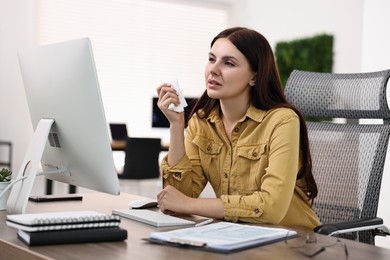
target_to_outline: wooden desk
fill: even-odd
[[[126,147],[126,141],[112,141],[111,146],[112,150],[115,151],[124,151]],[[161,144],[161,151],[168,151],[169,147],[169,145],[167,144]]]
[[[111,147],[113,151],[124,151],[126,147],[126,142],[125,140],[121,141],[117,141],[113,140],[111,143]]]
[[[53,259],[34,252],[30,250],[4,240],[0,239],[0,259],[18,259],[29,260],[27,259],[36,260],[48,260]]]
[[[6,216],[6,211],[0,211],[0,238],[16,246],[16,250],[21,247],[29,250],[33,253],[56,259],[143,259],[141,260],[154,259],[184,259],[188,260],[195,259],[226,259],[233,260],[237,259],[241,260],[262,259],[304,259],[304,256],[294,249],[288,249],[284,242],[280,242],[230,254],[221,254],[186,248],[180,248],[151,244],[141,239],[148,237],[149,233],[158,229],[148,225],[122,218],[121,227],[128,230],[128,240],[121,242],[99,243],[72,244],[28,247],[16,237],[16,230],[7,226],[5,222]],[[129,202],[139,197],[134,195],[124,194],[117,196],[109,195],[101,193],[85,193],[82,201],[51,202],[41,203],[28,202],[27,213],[37,212],[76,210],[93,210],[104,213],[111,213],[112,208],[126,208]],[[345,240],[348,247],[349,255],[349,259],[360,259],[364,260],[369,259],[390,259],[390,250],[387,249]],[[345,259],[341,248],[334,246],[317,255],[314,259]],[[168,230],[166,228],[158,230]]]

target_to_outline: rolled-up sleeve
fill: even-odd
[[[196,198],[202,192],[208,181],[203,172],[199,156],[197,147],[192,143],[194,137],[193,132],[189,126],[186,133],[185,144],[186,152],[179,162],[178,161],[175,165],[169,166],[167,162],[168,154],[164,157],[161,163],[161,169],[163,181],[163,187],[169,185],[173,186],[188,196]]]

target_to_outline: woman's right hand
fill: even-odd
[[[176,112],[168,109],[169,106],[172,102],[176,107],[179,103],[179,98],[177,93],[175,89],[168,83],[164,83],[157,88],[157,93],[159,98],[157,104],[159,108],[167,118],[171,125],[174,124],[179,124],[184,126],[184,112]]]

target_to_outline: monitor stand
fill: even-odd
[[[31,141],[22,163],[17,177],[14,181],[24,177],[24,179],[15,183],[14,183],[9,197],[7,203],[7,214],[24,214],[31,191],[40,166],[41,159],[43,154],[50,130],[54,123],[54,119],[41,119],[38,124],[34,133]]]

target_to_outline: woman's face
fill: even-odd
[[[254,85],[255,79],[255,73],[252,71],[248,62],[244,55],[226,38],[220,38],[215,42],[210,51],[208,61],[205,70],[205,78],[207,94],[211,98],[223,100],[229,100],[244,98],[249,100],[249,95],[250,85]]]

